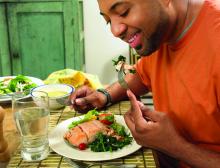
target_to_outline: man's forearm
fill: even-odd
[[[219,167],[220,163],[220,153],[219,153],[212,151],[207,150],[190,143],[186,141],[182,141],[175,149],[175,151],[173,151],[171,155],[175,156],[177,159],[183,161],[189,165],[196,168],[215,168]]]
[[[120,101],[124,99],[125,99],[126,95],[126,89],[123,89],[118,82],[116,82],[112,84],[106,88],[106,89],[110,95],[113,103]]]
[[[125,80],[127,83],[130,90],[136,95],[140,95],[146,93],[148,91],[146,86],[142,83],[140,78],[137,73],[135,74],[127,74],[125,78]],[[108,91],[111,96],[112,100],[112,102],[117,102],[126,98],[127,97],[126,90],[127,89],[122,88],[120,84],[117,82],[114,83],[106,88],[107,92]]]

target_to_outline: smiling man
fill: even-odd
[[[120,38],[124,41],[128,43],[133,48],[135,48],[140,55],[148,55],[155,51],[160,45],[163,41],[166,35],[168,35],[170,30],[168,30],[169,26],[169,17],[162,5],[160,1],[153,1],[149,2],[140,0],[130,1],[118,1],[98,0],[101,11],[100,13],[105,19],[108,24],[111,24],[111,30],[114,36]]]
[[[127,74],[125,78],[130,90],[126,91],[117,81],[105,89],[95,91],[84,87],[72,94],[71,98],[75,109],[85,111],[94,107],[101,108],[123,99],[128,96],[131,102],[131,109],[125,114],[125,120],[135,139],[140,145],[152,148],[157,150],[176,159],[179,163],[159,156],[161,167],[184,167],[215,168],[219,167],[220,163],[220,56],[220,0],[98,0],[100,13],[111,27],[111,31],[115,37],[119,38],[127,43],[138,52],[142,57],[135,66],[137,71],[135,74]],[[138,96],[148,92],[150,90],[153,94],[155,111],[150,110],[137,101],[133,93]],[[150,117],[150,121],[145,119]]]

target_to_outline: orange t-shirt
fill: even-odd
[[[154,105],[156,110],[168,113],[177,128],[183,136],[193,143],[202,147],[220,152],[220,0],[206,0],[199,14],[190,29],[180,41],[174,45],[169,45],[165,44],[161,46],[159,50],[154,53],[150,56],[141,58],[136,65],[137,71],[141,77],[144,84],[152,91],[153,95]]]

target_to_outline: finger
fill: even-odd
[[[155,122],[160,120],[162,116],[163,114],[164,116],[164,113],[156,111],[154,111],[150,109],[143,111],[143,113],[144,117],[148,117],[149,118],[153,121]]]
[[[74,110],[80,113],[86,113],[90,110],[94,108],[94,107],[88,105],[84,106],[80,106],[74,105],[71,107],[75,109]]]
[[[93,93],[85,97],[79,98],[76,99],[75,102],[77,105],[91,105],[95,106],[96,105],[98,100],[96,99],[98,99],[95,92],[93,92]]]
[[[78,106],[85,106],[89,103],[86,98],[87,97],[82,97],[84,98],[79,98],[75,99],[75,104]]]
[[[143,123],[139,123],[139,122],[143,122],[144,119],[143,118],[141,110],[139,106],[139,104],[134,94],[129,90],[128,89],[127,94],[131,103],[131,109],[133,114],[132,114],[134,118],[134,121],[140,124],[144,124]]]
[[[142,103],[142,102],[138,101],[139,106],[141,110],[141,111],[145,111],[152,110],[147,106]]]
[[[141,109],[143,109],[141,108],[145,106],[141,101],[137,101],[140,108]]]
[[[150,117],[145,114],[147,110],[148,111],[152,111],[152,109],[151,109],[147,106],[142,103],[143,102],[138,101],[139,106],[142,112],[142,114],[146,121],[153,121]]]
[[[79,89],[71,94],[70,98],[72,102],[73,105],[75,103],[75,99],[84,97],[90,93],[92,92],[90,88],[89,90],[89,88],[85,86],[80,88]]]
[[[124,116],[124,117],[126,124],[130,130],[133,136],[135,136],[133,134],[135,131],[135,126],[133,121],[134,121],[132,116],[128,111]]]

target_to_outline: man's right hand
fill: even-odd
[[[83,113],[87,112],[87,111],[92,109],[95,108],[99,108],[97,109],[103,108],[107,101],[107,99],[105,95],[101,93],[86,86],[83,86],[71,94],[70,98],[72,103],[72,107],[77,111]]]

